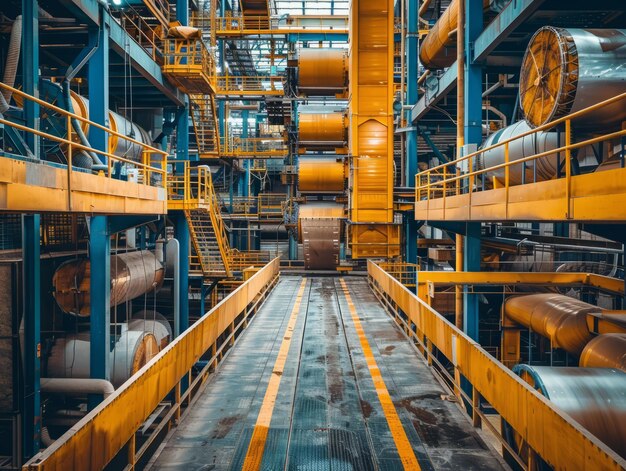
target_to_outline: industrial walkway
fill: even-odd
[[[152,470],[282,470],[348,470],[447,469],[470,470],[502,469],[503,465],[493,450],[487,447],[457,405],[441,398],[446,394],[412,346],[383,309],[369,288],[365,278],[307,277],[283,276],[253,320],[194,405],[151,462]]]

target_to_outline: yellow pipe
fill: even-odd
[[[589,342],[581,353],[580,362],[580,367],[590,367],[613,368],[626,371],[626,334],[620,333],[609,333],[600,335]]]
[[[454,33],[458,26],[463,23],[458,21],[459,4],[458,0],[453,0],[422,42],[420,52],[420,62],[427,68],[436,69],[448,67],[453,64],[456,58],[455,42],[457,34]],[[483,8],[489,7],[489,0],[483,0]]]

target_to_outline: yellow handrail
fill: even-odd
[[[27,94],[20,90],[0,82],[0,88],[11,91],[11,93],[20,97],[38,104],[39,106],[64,116],[67,129],[71,136],[71,120],[75,119],[91,127],[102,130],[109,135],[129,142],[142,148],[142,162],[135,161],[113,154],[107,150],[103,150],[84,145],[71,139],[65,138],[42,131],[33,129],[23,125],[1,118],[0,124],[56,142],[67,146],[68,174],[68,181],[71,186],[70,175],[73,171],[72,159],[74,150],[76,149],[106,157],[107,165],[106,177],[112,178],[112,161],[131,165],[139,169],[143,177],[141,184],[152,186],[166,187],[167,161],[167,152],[156,148],[152,146],[134,139],[88,119],[82,116],[68,111]],[[154,185],[151,185],[151,174],[161,175],[161,180]],[[156,159],[160,167],[152,166]]]
[[[493,357],[477,343],[447,320],[372,261],[368,261],[368,275],[370,284],[379,298],[405,330],[418,344],[420,350],[430,365],[435,365],[440,373],[453,383],[456,390],[466,398],[471,407],[474,425],[479,427],[482,421],[488,427],[493,427],[485,418],[479,407],[482,398],[490,404],[519,434],[532,450],[557,469],[589,469],[620,470],[626,468],[626,461],[591,434]],[[438,363],[442,355],[473,385],[470,397],[462,391],[461,385]],[[507,447],[507,442],[501,439],[503,446]],[[509,452],[515,453],[508,446]]]
[[[626,136],[626,129],[591,138],[578,142],[572,143],[571,124],[573,120],[586,115],[598,109],[626,99],[626,92],[533,129],[460,157],[454,160],[418,173],[415,177],[416,201],[420,201],[424,197],[429,200],[433,198],[433,187],[443,187],[442,197],[445,201],[450,183],[455,183],[456,189],[452,194],[459,194],[462,190],[460,182],[464,180],[468,180],[468,192],[471,196],[478,175],[484,175],[504,168],[505,174],[504,186],[507,194],[510,186],[510,170],[512,166],[520,165],[551,155],[557,155],[564,153],[566,188],[570,189],[572,176],[571,167],[571,151],[600,142]],[[551,129],[563,122],[565,126],[565,144],[557,148],[515,160],[510,160],[509,150],[511,142],[539,132]],[[480,155],[497,148],[504,148],[505,162],[484,169],[474,170],[472,165]],[[466,160],[468,164],[468,171],[463,173],[455,172],[452,177],[447,175],[451,168],[458,168]],[[565,194],[569,200],[570,194],[569,189]]]
[[[136,462],[135,445],[135,434],[138,429],[168,395],[174,390],[174,402],[165,422],[174,422],[180,418],[180,410],[184,401],[189,402],[197,384],[192,384],[186,391],[182,391],[182,380],[191,377],[193,367],[207,351],[210,361],[194,383],[198,382],[208,373],[209,367],[217,362],[223,349],[229,342],[219,343],[220,335],[227,334],[230,341],[239,329],[247,325],[248,316],[257,309],[279,274],[279,258],[275,258],[203,316],[198,321],[160,352],[118,389],[45,450],[36,455],[24,465],[23,470],[62,470],[79,469],[89,471],[101,470],[128,445],[128,463],[132,468]],[[235,324],[239,314],[244,314],[244,320]]]

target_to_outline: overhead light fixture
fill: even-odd
[[[113,5],[117,6],[121,6],[122,4],[122,0],[112,0]]]

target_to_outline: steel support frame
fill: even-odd
[[[89,238],[90,284],[90,378],[110,380],[109,358],[110,344],[110,290],[111,286],[110,275],[110,235],[107,216],[92,216],[89,222],[90,233]],[[96,407],[104,398],[100,395],[90,395],[89,402],[90,410]]]
[[[174,234],[179,244],[179,326],[179,330],[182,335],[189,326],[189,266],[190,262],[189,258],[191,246],[190,245],[190,233],[187,221],[183,211],[178,211],[173,215],[174,227]]]
[[[39,37],[38,4],[37,0],[22,0],[22,22],[23,20],[21,57],[22,69],[23,91],[32,96],[39,98]],[[24,110],[26,121],[26,126],[32,129],[39,130],[39,105],[30,100],[25,100],[24,106]],[[31,133],[27,133],[25,137],[26,143],[34,155],[39,159],[39,137]]]
[[[482,3],[470,0],[464,0],[465,4],[465,14],[466,24],[464,29],[465,33],[464,46],[465,57],[464,82],[464,114],[465,118],[464,127],[464,145],[473,144],[480,145],[482,140],[482,68],[472,60],[474,43],[482,31],[483,25]],[[466,223],[464,246],[464,256],[463,271],[480,271],[481,222]],[[478,326],[479,322],[478,295],[468,293],[467,286],[463,288],[464,332],[474,340],[478,340],[479,330]]]
[[[94,27],[89,30],[90,42],[99,45],[91,56],[88,62],[89,106],[89,119],[103,126],[108,126],[109,100],[109,32],[108,15],[100,6],[100,15],[101,19],[99,27]],[[94,148],[107,152],[108,150],[108,134],[102,129],[92,126],[89,128],[89,139],[90,143]],[[107,160],[105,156],[99,156],[103,161]]]
[[[40,335],[41,302],[40,275],[40,215],[36,214],[22,215],[23,286],[23,290],[24,354],[23,429],[23,457],[28,459],[39,451],[41,422],[40,382],[40,356],[41,352]]]

